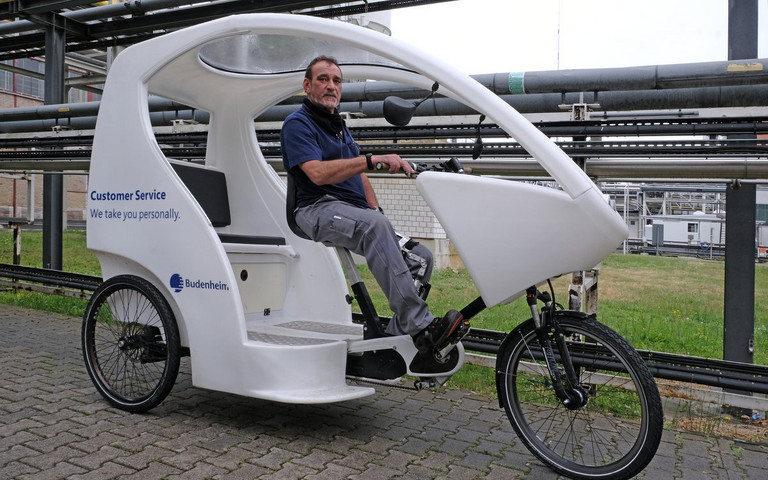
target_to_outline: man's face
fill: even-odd
[[[342,79],[342,75],[340,70],[336,65],[321,60],[312,67],[312,80],[305,78],[303,82],[303,86],[309,100],[318,107],[326,109],[329,113],[333,113],[335,108],[340,102]]]

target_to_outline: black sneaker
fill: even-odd
[[[412,336],[415,346],[421,354],[428,353],[431,349],[444,343],[448,337],[452,334],[461,323],[463,317],[460,312],[453,310],[449,310],[442,318],[436,318],[424,329],[418,333]]]

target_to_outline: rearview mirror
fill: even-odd
[[[385,98],[383,105],[383,114],[388,123],[398,126],[405,126],[410,122],[417,106],[414,102],[405,100],[399,97],[394,96],[390,96]]]
[[[383,103],[383,113],[386,120],[391,124],[397,126],[405,126],[410,122],[417,107],[422,103],[433,96],[439,87],[438,82],[435,82],[432,87],[431,93],[422,100],[413,101],[405,100],[399,97],[393,96],[386,97]]]

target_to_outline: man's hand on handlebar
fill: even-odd
[[[381,161],[377,162],[375,168],[380,171],[387,170],[391,173],[405,172],[408,177],[416,176],[420,173],[426,171],[434,171],[472,174],[472,169],[468,167],[465,169],[458,158],[454,157],[444,162],[430,166],[425,163],[421,163],[417,164],[405,161],[400,156],[393,154],[379,156],[382,157],[396,157],[397,161],[401,162],[399,168],[393,167],[394,163],[388,163]]]
[[[397,154],[385,154],[383,155],[376,155],[376,170],[382,170],[387,169],[391,174],[403,172],[409,177],[414,174],[414,169],[412,164],[404,160]]]

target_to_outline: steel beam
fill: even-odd
[[[726,220],[725,269],[725,289],[723,355],[724,360],[753,363],[754,355],[755,252],[756,184],[743,184],[735,180],[727,186],[726,195],[727,215]]]
[[[728,11],[728,60],[735,60],[753,58],[757,56],[758,48],[758,0],[729,0]]]
[[[63,175],[51,174],[44,174],[43,190],[43,267],[51,269],[62,270],[63,235],[63,208],[64,202]],[[46,29],[46,51],[44,97],[46,104],[61,104],[64,99],[64,81],[66,70],[65,61],[66,31],[52,21],[51,25]],[[58,17],[51,16],[54,21]]]
[[[726,224],[723,358],[729,360],[753,363],[755,278],[755,248],[756,188],[754,184],[743,184],[735,181],[728,185],[726,196],[727,209]],[[757,53],[758,37],[757,26],[758,0],[729,0],[728,39],[728,60],[748,58]]]

